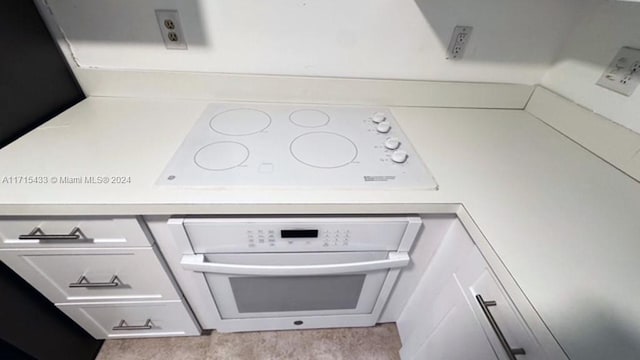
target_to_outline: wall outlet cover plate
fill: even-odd
[[[454,28],[451,39],[449,45],[447,49],[447,59],[452,60],[458,60],[462,58],[467,44],[473,28],[472,26],[461,26],[459,25]]]
[[[166,48],[173,50],[187,50],[188,48],[184,33],[181,24],[179,15],[177,10],[165,10],[159,9],[155,11],[161,34]]]
[[[622,47],[613,59],[596,84],[603,87],[627,96],[631,95],[640,83],[640,49],[636,49],[628,47]]]

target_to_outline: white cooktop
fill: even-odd
[[[416,153],[387,108],[373,107],[306,105],[283,104],[252,104],[210,104],[202,114],[157,181],[158,185],[221,187],[240,186],[365,188],[416,188],[437,190],[437,183]]]

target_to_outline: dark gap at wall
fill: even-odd
[[[1,148],[83,99],[84,95],[57,46],[43,22],[33,1],[21,0],[4,0],[2,11],[0,11],[0,33],[4,34],[2,56],[0,56],[0,148]]]
[[[34,358],[21,351],[21,350],[4,341],[0,338],[0,359],[13,360],[35,360]]]

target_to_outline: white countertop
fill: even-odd
[[[0,151],[0,215],[137,214],[301,213],[454,212],[458,204],[463,204],[495,251],[560,342],[570,354],[580,353],[573,341],[588,335],[593,323],[619,327],[639,333],[640,316],[637,256],[640,252],[640,184],[522,110],[507,110],[395,107],[392,112],[441,186],[439,191],[403,191],[216,189],[175,188],[154,186],[155,181],[208,102],[202,101],[108,98],[89,98],[71,109]],[[131,177],[131,184],[2,184],[3,177],[120,176]]]
[[[156,180],[208,103],[196,101],[138,100],[118,98],[89,98],[71,109],[0,151],[0,213],[13,214],[27,214],[86,213],[87,209],[94,214],[150,214],[254,212],[258,211],[295,212],[310,212],[308,204],[349,204],[359,206],[361,212],[378,211],[360,206],[364,203],[408,204],[459,202],[456,188],[444,185],[441,191],[434,192],[398,191],[334,190],[320,191],[253,188],[232,189],[219,187],[208,189],[171,186],[154,186]],[[126,176],[131,178],[131,184],[2,184],[4,176],[46,176],[47,177],[104,176]],[[281,208],[280,204],[302,204],[305,208],[296,211]],[[418,120],[425,114],[406,114],[400,120]],[[333,212],[336,208],[316,207],[312,212]],[[264,204],[263,210],[256,210],[255,204]],[[447,184],[444,173],[439,182]]]

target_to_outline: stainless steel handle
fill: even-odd
[[[489,309],[490,306],[495,306],[497,305],[496,301],[488,300],[490,301],[485,301],[481,295],[477,294],[475,297],[492,328],[499,340],[509,359],[512,360],[517,360],[516,355],[525,355],[526,353],[523,348],[511,348],[503,333],[497,323],[495,319],[491,313]]]
[[[35,227],[29,234],[23,235],[19,235],[18,240],[37,240],[41,242],[65,242],[69,241],[74,242],[93,242],[93,240],[86,237],[79,227],[74,227],[69,234],[47,234],[39,227]]]
[[[117,275],[113,275],[109,282],[90,282],[83,274],[75,283],[70,283],[68,288],[108,288],[117,287],[122,284],[121,280],[119,279]]]
[[[119,325],[113,327],[112,330],[127,330],[131,331],[132,330],[149,330],[153,328],[154,327],[152,323],[151,319],[147,319],[144,325],[128,325],[125,320],[121,320],[119,324]]]

